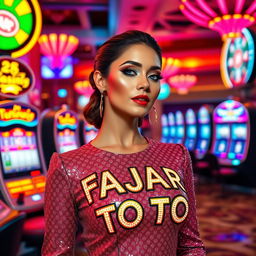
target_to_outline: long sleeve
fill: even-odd
[[[186,220],[180,231],[179,230],[177,256],[205,256],[205,250],[202,242],[199,235],[198,227],[198,223],[196,215],[196,206],[194,188],[193,175],[191,161],[190,156],[188,151],[185,147],[181,145],[183,149],[185,157],[184,164],[184,173],[185,187],[187,192],[189,204],[189,212]]]
[[[45,196],[45,204],[44,208],[45,218],[45,230],[44,241],[42,249],[42,256],[55,256],[59,255],[66,256],[70,256],[74,255],[75,238],[77,229],[77,221],[74,201],[72,195],[70,184],[69,180],[64,167],[58,154],[54,153],[51,159],[49,169],[47,174],[47,178]]]

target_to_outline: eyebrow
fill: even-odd
[[[131,61],[129,60],[125,62],[120,65],[121,66],[125,65],[126,64],[130,64],[140,67],[142,67],[142,64],[138,62],[134,61]],[[151,66],[149,70],[153,70],[160,69],[160,70],[162,69],[158,66]]]

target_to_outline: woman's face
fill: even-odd
[[[157,97],[160,90],[161,68],[160,60],[156,52],[148,46],[144,44],[135,44],[128,47],[115,61],[111,63],[108,77],[106,78],[107,88],[107,95],[106,104],[116,112],[133,117],[142,117],[148,113]]]

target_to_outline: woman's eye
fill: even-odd
[[[137,73],[135,70],[131,69],[125,69],[121,71],[126,75],[131,76],[135,76]]]
[[[157,82],[163,78],[160,74],[154,74],[149,76],[150,78],[151,79],[156,82]]]

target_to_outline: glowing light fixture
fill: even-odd
[[[161,73],[164,79],[166,79],[171,76],[176,75],[179,70],[181,66],[181,61],[178,59],[170,57],[162,57],[162,73]]]
[[[60,88],[62,89],[59,89],[57,93],[60,98],[65,98],[67,95],[68,94],[66,89]]]
[[[159,100],[163,100],[169,97],[170,93],[171,92],[170,87],[168,83],[161,83],[160,92],[157,98]]]
[[[86,81],[79,81],[74,84],[74,88],[76,92],[87,97],[91,97],[90,96],[93,92],[93,90],[88,80],[84,80]]]
[[[52,34],[54,33],[46,35],[46,34],[41,35],[39,39],[40,49],[42,53],[43,54],[48,58],[50,59],[52,69],[61,69],[63,68],[65,63],[65,59],[69,56],[75,51],[77,47],[79,42],[78,38],[72,35],[62,34]]]
[[[217,8],[213,9],[206,0],[181,0],[182,4],[180,5],[180,9],[186,17],[195,23],[203,27],[207,27],[220,33],[224,41],[227,38],[232,38],[241,36],[241,32],[243,28],[251,26],[255,22],[256,8],[256,0],[251,1],[247,0],[233,0],[229,1],[225,0],[215,0]],[[246,2],[248,3],[246,6]]]
[[[175,88],[179,94],[187,94],[189,89],[196,84],[197,80],[197,77],[194,75],[185,74],[182,74],[178,75],[170,77],[168,81],[171,87]]]

